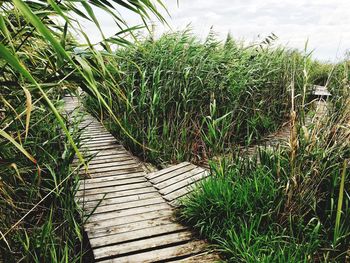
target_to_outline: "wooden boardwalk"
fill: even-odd
[[[199,167],[188,162],[184,162],[177,165],[171,166],[162,170],[151,173],[146,176],[163,197],[167,201],[176,206],[177,204],[177,200],[190,192],[195,183],[203,179],[209,175],[209,172],[201,167]]]
[[[188,228],[176,222],[173,216],[174,209],[166,200],[173,201],[189,190],[188,185],[208,175],[204,170],[187,163],[182,166],[169,168],[147,175],[132,155],[121,146],[111,134],[91,115],[85,114],[79,126],[83,129],[81,150],[89,161],[89,172],[87,176],[83,167],[78,168],[82,180],[76,197],[82,208],[86,212],[84,228],[87,233],[96,262],[214,262],[218,260],[217,255],[208,251],[206,242],[196,239]],[[70,119],[76,116],[74,109],[81,106],[75,97],[66,97],[65,109]],[[76,168],[79,162],[75,160],[73,164]]]

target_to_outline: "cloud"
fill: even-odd
[[[272,32],[279,36],[279,43],[286,44],[293,48],[303,49],[306,41],[309,40],[309,49],[315,49],[314,56],[323,60],[335,60],[336,55],[342,55],[350,46],[350,18],[349,14],[350,6],[350,1],[346,0],[267,0],[247,0],[243,1],[233,0],[179,0],[179,7],[176,0],[163,0],[171,15],[167,20],[174,30],[183,30],[190,22],[194,33],[202,38],[206,37],[212,25],[220,38],[224,39],[228,32],[238,39],[244,39],[249,42],[257,40],[259,35],[266,36]],[[107,35],[115,33],[116,29],[115,23],[99,10],[98,17]],[[123,17],[131,24],[138,24],[142,22],[137,15],[125,10],[119,10]],[[157,31],[158,35],[170,29],[153,19],[157,25]],[[89,32],[95,32],[96,29],[89,28]],[[99,38],[97,33],[95,39]]]

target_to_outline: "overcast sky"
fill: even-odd
[[[314,57],[323,60],[329,60],[334,61],[343,57],[346,50],[350,48],[350,0],[285,0],[281,1],[271,0],[246,0],[242,1],[230,0],[179,0],[179,7],[176,0],[163,0],[171,16],[169,17],[163,12],[168,22],[173,30],[182,30],[190,23],[194,33],[204,39],[212,25],[220,40],[225,38],[229,31],[234,38],[248,42],[256,41],[267,36],[272,32],[279,37],[278,43],[303,50],[306,41],[309,40],[309,50],[314,50]],[[111,18],[101,12],[96,13],[107,36],[114,34],[116,29]],[[130,25],[140,24],[140,21],[136,15],[122,9],[119,12]],[[88,24],[83,24],[94,41],[99,40],[99,33]],[[168,27],[154,20],[157,35],[170,30]]]

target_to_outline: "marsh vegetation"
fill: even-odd
[[[80,140],[76,123],[69,123],[60,112],[64,93],[75,93],[79,86],[85,93],[85,106],[136,156],[159,167],[185,161],[210,165],[211,176],[198,184],[196,190],[182,201],[182,206],[178,212],[180,220],[196,229],[202,238],[207,238],[222,253],[223,259],[232,262],[344,262],[348,256],[350,240],[350,178],[349,174],[350,146],[350,119],[349,58],[336,64],[323,63],[313,59],[311,53],[274,46],[275,35],[268,36],[263,42],[248,46],[236,41],[229,35],[225,41],[218,41],[212,33],[202,42],[189,31],[165,34],[158,39],[147,37],[128,43],[121,33],[101,41],[102,51],[92,44],[83,46],[76,41],[70,32],[79,28],[71,14],[87,18],[99,25],[90,5],[103,8],[117,19],[115,8],[109,1],[91,1],[78,7],[70,2],[41,1],[35,2],[16,0],[1,4],[0,68],[0,255],[10,262],[81,262],[88,250],[84,247],[81,213],[74,199],[78,180],[70,165],[75,154],[84,162],[77,148]],[[265,136],[279,130],[284,123],[289,123],[291,130],[286,143],[282,142],[273,149],[261,147],[254,154],[246,155],[240,149],[259,144]],[[325,85],[332,94],[325,115],[317,116],[311,93],[313,85]],[[124,6],[147,19],[150,12],[163,19],[157,8],[148,1],[132,1]],[[62,17],[64,26],[58,24],[54,16]],[[120,21],[123,33],[131,31]],[[116,50],[110,47],[115,44],[124,45]],[[75,52],[78,46],[83,52]]]

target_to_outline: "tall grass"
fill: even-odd
[[[260,139],[266,134],[276,130],[287,120],[290,107],[290,82],[294,77],[296,90],[300,93],[304,86],[303,70],[305,61],[314,64],[308,55],[303,56],[299,52],[279,47],[273,47],[267,44],[246,47],[229,37],[225,43],[218,42],[211,33],[205,41],[201,42],[188,31],[178,33],[166,34],[156,40],[147,39],[139,44],[117,51],[114,59],[119,63],[114,75],[118,81],[118,92],[107,86],[101,86],[100,90],[108,100],[110,106],[121,122],[133,137],[155,151],[146,151],[128,138],[112,119],[111,130],[136,153],[153,162],[190,160],[198,162],[229,149],[235,144],[249,144]],[[99,115],[100,113],[95,101],[90,97],[87,105]],[[290,74],[294,69],[295,75]],[[308,92],[310,87],[306,86]]]
[[[77,147],[77,133],[68,131],[67,122],[58,109],[58,100],[67,86],[73,93],[78,85],[98,99],[99,104],[113,114],[97,89],[98,78],[109,76],[102,54],[110,54],[113,44],[131,44],[124,38],[126,34],[132,34],[133,27],[128,27],[116,9],[122,7],[137,13],[145,22],[149,17],[149,13],[153,13],[159,20],[164,21],[155,4],[150,1],[63,1],[36,1],[15,0],[0,2],[0,186],[0,251],[6,262],[80,262],[85,251],[81,246],[82,236],[81,223],[74,197],[77,180],[69,169],[69,164],[75,153],[82,163],[85,163]],[[116,35],[108,38],[105,37],[95,16],[93,6],[113,17],[116,22]],[[77,22],[77,18],[93,21],[100,30],[103,39],[101,43],[93,44]],[[80,32],[88,44],[80,45],[71,35]],[[114,85],[115,79],[109,78],[108,85]],[[75,51],[78,46],[84,55],[79,55]],[[104,52],[97,51],[96,46],[103,46]],[[160,0],[157,5],[163,7]]]
[[[13,121],[6,131],[15,138],[20,138],[22,147],[30,150],[36,161],[36,165],[22,155],[20,150],[5,140],[0,141],[0,171],[1,177],[0,200],[0,230],[3,237],[0,242],[0,252],[7,262],[79,262],[86,251],[81,247],[83,234],[79,217],[79,210],[74,200],[74,195],[77,188],[78,178],[72,172],[69,167],[75,153],[61,129],[59,123],[53,114],[47,111],[45,105],[40,100],[33,108],[31,116],[31,126],[25,139],[19,131],[23,130],[23,123],[19,120]],[[1,107],[5,117],[0,121],[0,125],[6,124],[12,117],[12,109],[8,106]],[[7,97],[7,101],[14,105],[21,102],[25,92],[20,92],[16,94],[12,93],[13,97]],[[78,143],[76,134],[73,139]],[[36,96],[32,97],[36,102]]]
[[[348,81],[341,85],[331,87],[336,92],[329,106],[329,112],[311,123],[305,123],[299,118],[295,118],[295,124],[290,145],[283,145],[278,149],[270,150],[266,149],[258,152],[256,158],[238,158],[212,166],[212,177],[201,183],[196,191],[183,201],[183,207],[180,211],[181,218],[199,230],[201,234],[214,242],[230,262],[346,262],[350,241],[350,178],[349,173],[350,147],[350,106]],[[346,79],[349,72],[345,71],[341,77]]]

